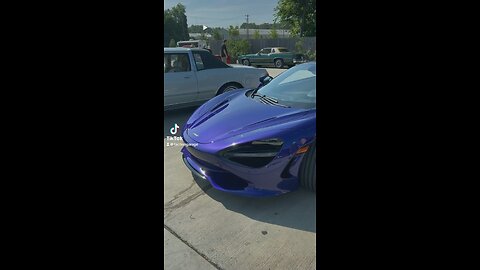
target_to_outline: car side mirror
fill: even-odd
[[[269,83],[269,82],[274,78],[269,75],[264,76],[260,77],[259,82],[260,80],[261,85],[265,85]]]

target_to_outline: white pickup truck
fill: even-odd
[[[256,88],[260,83],[260,78],[268,75],[266,69],[238,65],[230,66],[220,61],[206,50],[193,48],[164,48],[164,110],[183,107],[199,105],[219,94],[239,88]]]

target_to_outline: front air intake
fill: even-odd
[[[260,140],[233,146],[226,149],[220,152],[220,156],[221,156],[233,162],[249,167],[258,168],[263,167],[270,163],[277,155],[280,151],[282,147],[283,143],[280,139],[270,139],[268,140]]]

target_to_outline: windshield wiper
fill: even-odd
[[[290,108],[290,106],[285,105],[278,103],[278,100],[274,98],[263,95],[262,97],[261,95],[260,101],[265,104],[274,105],[287,108]]]
[[[278,103],[278,100],[272,97],[267,96],[265,95],[264,94],[262,98],[270,101],[274,103]]]

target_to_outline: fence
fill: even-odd
[[[296,50],[295,45],[299,40],[303,40],[303,50],[307,50],[316,51],[316,37],[306,37],[302,38],[288,38],[266,39],[247,39],[250,45],[250,49],[249,53],[255,53],[266,47],[284,47],[288,49],[293,52],[297,51]],[[214,55],[215,54],[220,54],[221,44],[222,46],[223,41],[219,40],[210,40],[210,47]]]

